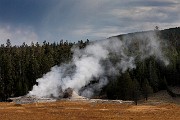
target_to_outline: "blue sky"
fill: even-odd
[[[45,40],[52,42],[58,42],[62,39],[67,40],[73,42],[80,40],[87,40],[85,39],[96,40],[101,39],[116,35],[121,34],[139,31],[152,30],[155,26],[159,26],[160,29],[163,29],[173,27],[180,27],[180,0],[0,0],[0,44],[4,43],[7,39],[11,40],[12,44],[21,45],[24,41],[30,45],[31,41],[41,43]]]

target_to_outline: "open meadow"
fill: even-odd
[[[147,105],[149,104],[143,105],[144,104],[138,105],[123,104],[113,103],[93,103],[86,101],[73,101],[59,100],[61,101],[46,103],[42,103],[24,104],[4,103],[0,103],[0,118],[3,120],[34,120],[32,119],[41,120],[86,120],[88,119],[93,120],[91,119],[100,120],[105,120],[109,119],[114,120],[180,120],[180,106],[176,104],[169,104]]]

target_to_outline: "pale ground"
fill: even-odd
[[[180,106],[175,104],[171,104],[149,105],[137,105],[139,106],[133,105],[124,104],[112,103],[92,103],[80,101],[59,101],[57,102],[47,103],[27,104],[21,105],[17,105],[13,103],[0,103],[0,119],[5,120],[89,120],[87,119],[92,120],[92,119],[97,120],[109,120],[107,119],[116,120],[180,120]]]
[[[179,99],[175,100],[168,96],[165,91],[161,91],[161,92],[155,94],[149,98],[148,102],[142,103],[136,106],[136,105],[121,104],[115,103],[91,103],[87,101],[71,101],[61,100],[56,102],[46,103],[40,103],[26,104],[20,105],[12,103],[0,103],[0,120],[89,120],[109,120],[107,119],[114,120],[180,120],[180,108]]]

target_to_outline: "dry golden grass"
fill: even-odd
[[[92,103],[81,101],[57,101],[59,102],[45,103],[37,103],[31,104],[17,105],[13,103],[0,103],[0,119],[5,120],[57,120],[85,120],[90,119],[90,120],[94,119],[99,120],[105,120],[109,119],[114,120],[164,120],[180,120],[180,106],[178,105],[172,104],[150,105],[139,105],[137,106],[133,105],[109,103]]]

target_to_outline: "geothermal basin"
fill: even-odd
[[[116,100],[99,99],[91,99],[84,97],[78,95],[73,89],[69,88],[68,88],[63,92],[61,97],[56,98],[52,96],[53,97],[39,97],[32,95],[27,95],[18,97],[10,98],[8,99],[11,100],[13,103],[18,104],[27,104],[34,103],[49,102],[53,102],[61,100],[77,101],[83,101],[95,103],[119,103],[134,104],[134,101],[130,101]]]

